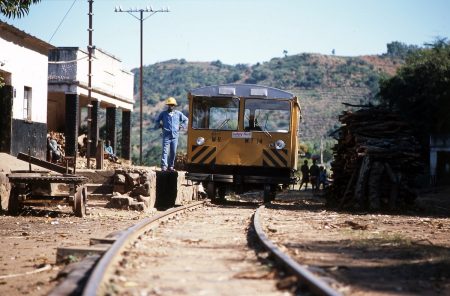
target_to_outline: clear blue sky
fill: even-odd
[[[283,50],[288,50],[288,55],[306,52],[328,54],[335,48],[336,55],[350,56],[385,53],[388,42],[397,41],[419,45],[432,41],[437,37],[450,37],[450,1],[446,0],[266,0],[161,0],[149,1],[117,0],[94,0],[93,44],[122,59],[125,70],[139,66],[139,21],[126,13],[114,13],[114,7],[120,5],[123,9],[144,7],[150,5],[155,9],[169,6],[170,13],[157,13],[144,22],[144,65],[176,58],[184,58],[189,61],[208,61],[219,60],[228,64],[263,62],[283,55]],[[21,19],[0,18],[26,32],[48,42],[74,0],[43,0],[40,4],[32,5],[29,15]],[[88,43],[88,0],[76,0],[72,9],[50,43],[56,46],[78,46],[85,49]]]

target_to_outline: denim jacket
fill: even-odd
[[[159,114],[156,120],[155,129],[159,129],[162,120],[163,137],[176,138],[178,137],[180,128],[186,128],[188,123],[188,118],[181,112],[177,110],[174,110],[170,113],[166,110]]]

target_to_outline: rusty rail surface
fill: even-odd
[[[170,209],[154,216],[143,220],[137,224],[132,226],[122,233],[103,256],[98,261],[85,285],[82,295],[84,296],[99,295],[104,287],[104,278],[109,274],[116,263],[120,261],[121,256],[120,255],[123,250],[127,246],[141,235],[150,230],[155,223],[159,223],[161,220],[170,218],[186,210],[195,208],[203,205],[206,201],[201,201],[180,207]]]
[[[343,294],[331,288],[328,284],[312,273],[305,267],[301,265],[294,260],[289,256],[281,251],[267,236],[263,230],[261,225],[260,218],[260,212],[265,206],[260,206],[255,213],[253,217],[253,225],[258,237],[260,241],[266,249],[268,251],[275,256],[276,260],[284,266],[288,268],[297,278],[301,283],[306,285],[313,293],[318,295],[335,296],[339,296]]]

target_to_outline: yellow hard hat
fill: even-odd
[[[173,105],[177,106],[177,103],[175,99],[176,98],[170,97],[166,100],[166,105]]]

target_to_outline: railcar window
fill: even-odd
[[[244,129],[247,130],[261,131],[276,132],[288,133],[290,129],[290,119],[291,115],[290,108],[290,102],[288,101],[260,99],[248,99],[245,101],[244,124]]]
[[[231,130],[237,130],[238,126],[239,104],[239,98],[221,98],[199,97],[195,97],[193,100],[193,115],[192,128],[197,129],[208,129]]]

